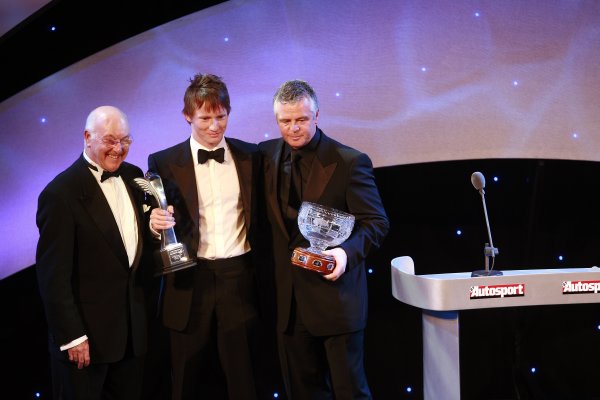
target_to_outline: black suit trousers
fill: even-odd
[[[59,357],[51,354],[51,363],[53,395],[55,400],[135,400],[141,398],[143,367],[144,356],[135,356],[129,352],[122,360],[110,363],[91,364],[87,367],[80,369],[65,357]]]
[[[230,259],[207,261],[200,261],[194,272],[194,292],[188,326],[182,331],[171,330],[171,343],[173,374],[173,400],[207,398],[214,399],[249,400],[256,399],[255,371],[253,367],[255,360],[257,317],[255,279],[249,256],[241,256]]]
[[[364,330],[344,334],[325,336],[316,336],[310,333],[304,324],[293,300],[290,325],[284,333],[279,332],[278,345],[284,383],[289,400],[302,400],[306,399],[319,400],[367,400],[372,398],[364,370],[363,351]]]

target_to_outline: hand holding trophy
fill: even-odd
[[[355,218],[353,215],[328,207],[305,201],[301,205],[298,215],[298,225],[301,233],[310,243],[310,248],[304,248],[298,247],[294,249],[291,260],[294,265],[324,274],[328,274],[332,272],[335,267],[335,260],[333,256],[323,254],[322,251],[328,248],[337,246],[345,241],[350,235],[354,226]]]
[[[177,242],[176,236],[173,227],[162,230],[161,237],[161,241],[160,258],[162,263],[162,267],[157,268],[154,276],[158,276],[195,266],[196,262],[189,257],[186,246],[182,243]],[[154,197],[157,201],[160,208],[166,211],[167,207],[167,202],[162,181],[159,175],[148,171],[145,178],[135,178],[134,182],[140,189]]]

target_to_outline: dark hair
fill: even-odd
[[[196,109],[201,109],[205,103],[208,111],[216,111],[223,107],[229,115],[231,109],[229,96],[227,88],[225,84],[220,77],[210,74],[196,74],[190,81],[189,85],[185,92],[183,113],[188,116],[192,116]]]
[[[300,80],[289,80],[291,81],[284,82],[278,89],[273,98],[273,104],[278,103],[295,103],[302,100],[304,98],[311,100],[312,106],[315,108],[311,111],[316,112],[319,108],[318,100],[314,90],[307,82]]]

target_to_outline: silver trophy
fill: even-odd
[[[319,272],[322,274],[330,274],[335,267],[335,261],[334,257],[323,254],[322,251],[339,245],[345,241],[350,235],[354,226],[355,218],[353,215],[328,207],[305,201],[302,203],[298,213],[298,223],[299,229],[302,234],[310,243],[310,247],[306,248],[298,247],[294,249],[292,256],[292,263],[297,266]]]
[[[186,246],[182,243],[178,243],[175,234],[173,227],[161,231],[161,240],[160,259],[163,266],[156,269],[155,276],[158,276],[195,266],[197,261],[190,259]],[[157,201],[161,209],[166,210],[168,205],[162,181],[159,175],[148,171],[144,178],[135,178],[134,182],[140,189],[154,197]]]

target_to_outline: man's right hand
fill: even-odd
[[[90,362],[89,345],[89,341],[85,339],[85,341],[67,350],[68,351],[69,361],[77,364],[78,369],[89,366]]]
[[[169,205],[166,210],[159,208],[155,208],[151,211],[150,218],[150,225],[152,229],[158,232],[173,227],[175,224],[175,220],[173,216],[174,211],[173,206]]]

